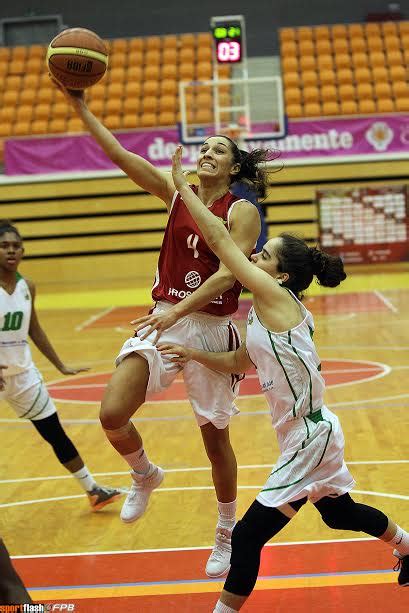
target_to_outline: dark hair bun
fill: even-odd
[[[320,285],[328,287],[337,287],[346,277],[346,272],[345,274],[343,263],[340,257],[331,255],[316,248],[310,248],[310,250],[312,261],[312,267],[313,273],[317,278]]]

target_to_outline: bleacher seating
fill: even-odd
[[[280,52],[287,114],[291,118],[321,116],[400,112],[409,112],[409,21],[393,22],[290,28],[280,29]]]
[[[87,97],[91,110],[111,129],[127,129],[174,125],[179,120],[178,89],[178,80],[210,80],[213,74],[212,53],[212,40],[209,33],[140,37],[138,38],[105,40],[109,53],[109,67],[105,76],[99,83],[87,90]],[[45,63],[46,46],[33,45],[28,47],[0,48],[0,77],[4,83],[0,93],[0,141],[6,137],[45,133],[50,134],[82,131],[82,124],[73,114],[63,97],[50,82]],[[228,78],[230,74],[229,66],[222,66],[219,71],[220,78]],[[194,118],[200,121],[210,114],[202,110],[196,112]]]

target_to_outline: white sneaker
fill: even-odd
[[[232,548],[231,545],[231,540],[232,530],[218,526],[216,528],[215,545],[207,562],[205,571],[207,575],[212,578],[220,577],[226,574],[230,568],[230,560]]]
[[[132,470],[131,474],[133,481],[132,485],[122,508],[120,515],[121,520],[126,523],[130,523],[135,521],[142,516],[146,509],[151,492],[161,484],[164,478],[164,471],[158,466],[151,465],[150,469],[147,476],[136,473]]]

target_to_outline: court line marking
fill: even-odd
[[[106,551],[84,552],[75,552],[51,554],[35,554],[11,556],[12,559],[50,558],[57,557],[97,556],[100,555],[116,555],[139,554],[154,553],[171,552],[208,550],[213,548],[214,544],[207,546],[199,546],[168,548],[133,550],[118,550]],[[334,539],[313,540],[299,541],[290,541],[267,543],[264,547],[280,547],[329,544],[349,542],[378,541],[376,537],[355,537],[357,538]]]
[[[389,309],[393,312],[398,313],[399,311],[391,302],[381,291],[377,290],[373,290],[373,294],[375,294],[385,305]]]
[[[65,475],[55,475],[39,477],[29,477],[13,479],[4,479],[0,480],[0,484],[22,483],[40,481],[73,479],[71,474],[67,474]],[[409,460],[393,460],[351,461],[345,460],[347,465],[382,465],[405,464],[409,464]],[[197,466],[199,467],[164,468],[165,473],[211,472],[211,466]],[[95,472],[92,473],[94,477],[105,477],[129,475],[131,471],[127,470],[125,471]],[[253,469],[271,469],[274,464],[253,464],[249,465],[238,465],[238,470]]]
[[[0,504],[0,508],[7,508],[52,502],[53,502],[83,498],[87,495],[83,494],[71,495],[56,497],[52,497],[39,499],[23,500],[15,502],[4,503]],[[162,487],[156,490],[155,493],[183,492],[204,491],[214,491],[214,485],[209,486],[183,486],[166,488]],[[383,497],[401,500],[409,500],[409,496],[392,493],[375,492],[360,490],[353,490],[353,493],[366,495]],[[237,490],[261,490],[264,485],[238,485]]]
[[[75,331],[79,332],[89,325],[90,325],[101,318],[117,308],[118,307],[111,306],[91,316],[80,324],[75,327]]]

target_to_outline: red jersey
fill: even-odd
[[[164,300],[173,303],[178,303],[198,288],[212,275],[219,269],[220,261],[207,245],[202,234],[178,192],[175,192],[165,233],[159,257],[158,266],[152,292],[152,297],[154,301]],[[238,300],[242,287],[237,280],[233,287],[199,310],[210,314],[222,316],[234,313],[238,308]],[[213,202],[209,209],[215,216],[222,219],[228,230],[230,214],[236,202],[243,199],[235,196],[229,191],[220,198]],[[196,194],[197,186],[190,186]]]

